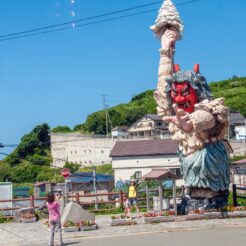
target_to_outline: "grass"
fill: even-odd
[[[0,224],[4,223],[8,223],[13,222],[13,218],[8,218],[0,217]]]

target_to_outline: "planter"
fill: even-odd
[[[22,218],[24,219],[21,219],[22,224],[23,223],[27,223],[36,222],[36,217],[28,219],[26,219]]]
[[[80,226],[80,230],[82,231],[86,231],[97,230],[98,229],[98,225],[93,225],[89,226]]]
[[[167,222],[171,222],[175,221],[175,217],[173,216],[159,216],[155,217],[144,217],[144,222],[147,223],[156,223]]]
[[[77,232],[79,229],[79,227],[74,226],[72,227],[62,227],[63,232]]]
[[[111,226],[123,226],[132,225],[136,225],[137,223],[137,221],[136,220],[124,219],[115,219],[111,221]]]
[[[204,214],[190,214],[185,216],[184,215],[185,220],[200,220],[208,218],[208,216]]]

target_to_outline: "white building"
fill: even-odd
[[[128,130],[128,134],[129,138],[159,138],[161,139],[166,138],[170,136],[169,133],[167,126],[160,116],[158,115],[151,114],[147,114],[131,125]]]
[[[236,138],[236,140],[243,141],[245,141],[246,139],[246,118],[238,112],[231,111],[229,115],[230,131],[230,137],[232,138]]]
[[[180,174],[180,166],[179,159],[177,154],[178,146],[176,142],[169,139],[164,139],[162,140],[143,140],[121,141],[116,143],[110,155],[112,158],[112,164],[114,171],[115,178],[115,182],[121,180],[123,181],[130,180],[133,175],[139,179],[153,169],[158,169],[162,168],[171,170],[178,175]],[[179,180],[178,185],[183,185]]]
[[[231,180],[232,184],[235,184],[241,187],[245,187],[246,185],[246,159],[242,159],[244,160],[240,160],[233,162],[231,166],[230,165]]]
[[[60,133],[51,133],[51,152],[53,160],[52,166],[62,168],[65,164],[67,160],[70,163],[80,164],[81,166],[85,166],[105,164],[111,163],[110,153],[113,147],[117,141],[117,139],[112,139],[104,137],[93,136],[85,135],[78,133],[68,133],[64,134]]]
[[[120,127],[113,128],[111,132],[112,138],[119,138],[124,139],[128,137],[128,127],[124,126],[118,126]]]
[[[235,128],[236,140],[241,141],[242,141],[246,142],[246,121],[244,126],[235,126]]]

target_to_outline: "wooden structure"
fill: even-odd
[[[239,195],[238,196],[237,191],[246,192],[246,187],[240,187],[235,184],[232,185],[233,199],[233,205],[234,207],[241,206],[243,205],[238,203],[238,198],[245,199],[246,201],[246,197],[244,192],[243,194],[245,195],[241,196],[243,195]]]
[[[175,215],[177,215],[177,211],[176,192],[176,180],[180,178],[177,175],[170,171],[166,169],[153,169],[153,170],[142,177],[142,180],[146,180],[144,181],[151,180],[157,180],[159,184],[159,189],[160,207],[160,211],[164,210],[163,209],[163,184],[162,186],[163,181],[168,180],[172,180],[173,182],[173,199]],[[147,191],[147,186],[146,189]]]

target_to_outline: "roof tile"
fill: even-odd
[[[118,157],[137,156],[147,156],[160,155],[177,154],[178,147],[178,143],[177,142],[170,139],[164,139],[162,140],[147,140],[125,141],[120,141],[116,143],[111,152],[110,156],[113,157]]]

